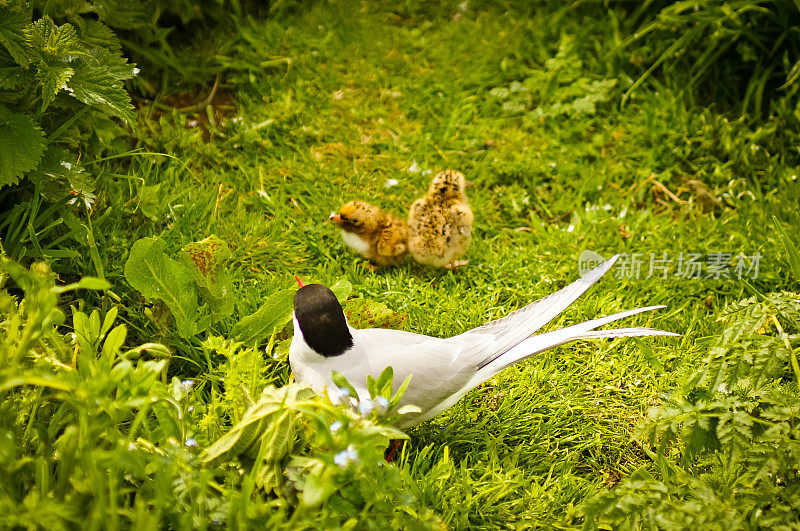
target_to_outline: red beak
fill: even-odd
[[[300,288],[304,287],[306,285],[299,276],[296,275],[294,276]]]
[[[329,215],[329,220],[336,223],[342,223],[342,220],[340,214],[336,213]]]

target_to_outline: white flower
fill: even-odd
[[[420,168],[415,159],[412,164],[408,169],[407,171],[411,173],[416,173],[420,172]]]
[[[373,402],[369,399],[365,399],[360,401],[358,406],[359,412],[362,416],[366,416],[370,414],[374,408]]]
[[[385,180],[384,188],[387,188],[398,185],[399,183],[400,182],[396,179],[390,179],[392,178]]]
[[[349,401],[347,399],[350,393],[348,389],[343,387],[342,388],[333,386],[328,391],[328,395],[331,402],[337,405],[345,404]]]
[[[194,438],[188,438],[187,440],[186,438],[185,445],[188,447],[193,447],[197,446],[198,443],[197,442]]]
[[[342,427],[342,423],[340,421],[336,421],[331,424],[329,428],[332,433],[336,433]]]
[[[334,457],[334,463],[343,468],[347,466],[351,462],[358,462],[358,456],[355,447],[351,443],[346,450],[337,453]]]
[[[374,409],[376,414],[380,415],[386,412],[388,408],[389,403],[388,399],[382,396],[377,396],[374,401]]]

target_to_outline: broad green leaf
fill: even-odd
[[[127,336],[127,328],[124,324],[120,324],[111,330],[106,337],[103,344],[102,355],[111,361],[124,343]]]
[[[227,454],[230,458],[245,453],[252,456],[253,451],[258,451],[257,443],[261,436],[268,434],[275,438],[276,443],[286,433],[281,432],[287,428],[283,426],[276,427],[275,431],[270,431],[271,421],[278,420],[272,417],[275,413],[286,409],[286,404],[306,400],[314,396],[313,390],[301,384],[293,384],[278,388],[269,386],[263,390],[258,402],[249,408],[245,413],[241,421],[203,452],[202,457],[203,461],[207,463]],[[266,452],[266,457],[272,460],[283,458],[288,451],[283,447]]]
[[[224,262],[230,257],[231,253],[225,241],[212,234],[207,238],[198,242],[192,242],[183,247],[178,259],[188,267],[204,298],[208,303],[217,320],[230,315],[233,311],[232,280],[223,267]]]
[[[90,0],[60,0],[56,1],[48,0],[37,0],[33,2],[35,8],[37,3],[45,10],[48,15],[57,19],[73,18],[91,11],[91,5]]]
[[[251,416],[246,416],[242,421],[235,426],[227,433],[222,436],[203,452],[202,459],[206,464],[226,454],[232,457],[246,452],[263,432],[261,428],[261,418],[255,418]]]
[[[68,63],[63,63],[57,60],[52,60],[48,63],[43,61],[38,62],[35,78],[41,89],[42,101],[42,111],[45,110],[74,74],[73,68]]]
[[[103,324],[101,328],[100,335],[102,337],[104,337],[111,327],[116,319],[118,312],[118,308],[115,306],[108,311],[106,313],[103,319]]]
[[[81,289],[100,290],[105,290],[110,289],[110,283],[104,279],[93,277],[84,277],[78,282],[76,287]]]
[[[8,52],[16,63],[26,68],[30,62],[26,51],[24,31],[28,24],[29,19],[23,12],[12,9],[8,7],[0,7],[0,43]]]
[[[67,83],[75,73],[75,67],[80,61],[80,56],[85,55],[85,51],[78,37],[75,27],[70,24],[56,25],[49,16],[45,16],[30,25],[25,31],[25,38],[32,60],[36,67],[36,73],[35,78],[41,89],[42,95],[42,110],[46,109],[58,92],[67,87]]]
[[[25,32],[25,39],[35,62],[49,63],[54,60],[59,61],[76,57],[85,53],[74,26],[70,24],[56,25],[49,16],[45,16],[29,25]]]
[[[93,176],[85,172],[83,167],[77,163],[76,156],[68,153],[61,149],[51,145],[46,149],[38,166],[28,174],[28,178],[32,181],[39,184],[43,195],[51,200],[57,200],[69,195],[71,195],[83,201],[89,209],[94,199],[94,180]]]
[[[146,343],[124,352],[123,357],[138,357],[142,352],[146,352],[152,356],[167,358],[171,356],[171,352],[168,347],[157,343]]]
[[[102,22],[114,28],[122,29],[126,30],[149,26],[152,23],[153,11],[156,7],[150,2],[132,2],[129,0],[95,0],[92,2],[95,11]],[[178,14],[184,11],[194,12],[194,9],[177,9]]]
[[[9,66],[0,66],[0,89],[9,90],[17,89],[28,85],[33,82],[33,77],[30,71],[21,67]],[[18,92],[18,97],[22,95],[22,94]]]
[[[185,337],[191,337],[203,329],[197,302],[197,291],[194,280],[185,266],[167,256],[164,252],[167,243],[157,237],[141,239],[134,243],[124,267],[124,274],[129,283],[147,299],[161,299],[174,315],[178,332]]]
[[[377,381],[377,388],[380,392],[387,384],[391,384],[393,377],[393,369],[390,365],[381,372]]]
[[[355,389],[347,380],[344,375],[335,370],[331,370],[331,380],[335,385],[341,389],[345,389],[348,391],[350,398],[358,398],[358,395]]]
[[[90,54],[75,61],[75,73],[66,85],[71,94],[77,99],[87,105],[99,108],[105,112],[118,117],[130,124],[134,123],[135,119],[130,98],[123,85],[123,81],[134,76],[135,65],[126,62],[124,58],[104,50],[93,50]]]
[[[50,289],[55,293],[60,294],[77,289],[106,290],[110,288],[110,284],[106,280],[94,277],[83,277],[79,282],[61,286],[56,286]]]
[[[159,182],[151,185],[142,185],[139,190],[139,195],[138,207],[142,214],[154,221],[156,221],[164,209],[164,203],[160,190],[163,182]]]
[[[45,140],[42,131],[27,115],[13,112],[0,105],[0,187],[15,183],[25,173],[35,168],[41,159],[45,146]]]
[[[340,279],[332,286],[330,288],[340,303],[344,302],[348,298],[352,291],[353,286],[348,280],[344,279]]]
[[[121,44],[111,28],[99,21],[85,18],[81,18],[78,27],[78,31],[83,42],[88,49],[97,48],[109,50],[117,54],[121,54]]]
[[[4,392],[15,387],[24,386],[31,386],[48,388],[71,392],[75,391],[74,387],[69,383],[53,376],[41,376],[37,374],[21,374],[0,382],[0,392]]]
[[[275,329],[280,330],[290,321],[293,309],[293,297],[296,290],[292,288],[271,294],[257,311],[252,314],[241,319],[231,330],[231,337],[237,341],[248,343],[260,340],[270,335]]]
[[[356,328],[391,328],[396,329],[400,328],[407,317],[407,314],[394,312],[383,303],[366,299],[360,298],[348,301],[343,305],[343,309],[350,325]]]

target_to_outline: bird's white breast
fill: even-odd
[[[355,251],[362,255],[367,253],[370,247],[370,243],[362,238],[356,234],[344,230],[340,230],[341,234],[344,241],[346,245]]]

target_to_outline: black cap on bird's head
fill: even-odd
[[[307,345],[320,355],[326,357],[338,356],[353,346],[353,340],[342,308],[333,292],[325,286],[320,284],[303,284],[298,278],[301,288],[295,293],[293,301],[295,317],[300,329],[294,333],[301,333]]]

